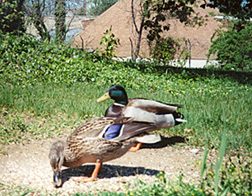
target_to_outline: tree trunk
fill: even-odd
[[[65,41],[66,30],[65,23],[66,14],[65,9],[65,0],[56,0],[55,3],[55,22],[56,36],[56,40],[62,43],[66,42]]]
[[[135,52],[133,47],[132,40],[131,42],[131,50],[133,51],[132,54],[132,61],[134,61],[134,63],[139,55],[141,45],[142,33],[144,25],[145,19],[145,17],[143,13],[141,16],[141,21],[140,26],[138,29],[136,22],[136,18],[134,8],[134,0],[132,0],[131,3],[131,9],[133,24],[135,28],[135,30],[137,34],[137,42]],[[144,9],[146,9],[145,6]]]
[[[50,40],[50,36],[47,28],[43,19],[42,13],[41,11],[41,7],[42,5],[38,3],[36,4],[35,4],[34,8],[34,12],[31,12],[27,10],[27,12],[32,18],[33,23],[36,29],[37,29],[42,40],[46,40],[46,39]]]

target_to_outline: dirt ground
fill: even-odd
[[[198,181],[200,169],[198,163],[202,160],[203,149],[193,149],[183,144],[179,144],[185,140],[180,137],[163,137],[162,142],[151,145],[143,145],[139,151],[126,153],[123,157],[103,164],[102,171],[98,176],[98,180],[93,182],[85,183],[78,183],[72,179],[77,176],[90,176],[94,167],[92,164],[85,164],[81,167],[69,169],[63,167],[63,187],[57,189],[53,187],[52,180],[53,173],[50,166],[48,157],[50,145],[56,139],[50,139],[37,141],[35,140],[28,144],[23,145],[11,144],[8,147],[8,155],[0,154],[0,182],[1,188],[0,195],[4,195],[9,192],[14,187],[20,186],[24,188],[34,189],[29,195],[54,194],[67,195],[75,193],[96,193],[100,191],[114,191],[121,192],[134,188],[134,182],[139,179],[149,183],[153,182],[157,178],[155,177],[160,171],[165,172],[167,179],[175,180],[181,171],[185,175],[184,180],[190,182]],[[213,151],[208,158],[211,159],[216,158]]]

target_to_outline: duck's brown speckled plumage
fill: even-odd
[[[101,132],[106,126],[116,124],[130,124],[132,123],[130,118],[122,118],[120,120],[113,118],[96,118],[98,119],[93,119],[84,123],[78,127],[76,129],[67,139],[66,142],[67,148],[69,148],[75,157],[75,164],[79,163],[81,165],[86,162],[91,162],[89,163],[96,162],[98,158],[101,162],[105,162],[119,157],[126,153],[130,148],[136,144],[136,140],[133,138],[126,138],[129,140],[120,141],[112,140],[114,141],[107,140],[98,137]],[[67,159],[65,164],[72,166]],[[142,126],[150,127],[149,123]],[[134,137],[135,135],[130,136]],[[137,129],[136,132],[137,134]]]
[[[87,121],[76,128],[76,130],[69,136],[65,142],[59,141],[53,143],[51,147],[49,157],[51,165],[54,171],[60,171],[61,166],[72,167],[76,167],[80,166],[85,163],[101,163],[115,159],[120,157],[126,153],[130,148],[138,143],[138,138],[141,138],[144,133],[145,136],[146,132],[156,129],[155,125],[151,123],[133,121],[132,118],[124,118],[102,117],[103,118],[98,118]],[[109,140],[104,139],[101,134],[107,126],[113,125],[115,124],[122,124],[124,127],[123,131],[121,135]],[[64,160],[62,163],[58,160]]]

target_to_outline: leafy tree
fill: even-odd
[[[101,14],[117,2],[117,0],[90,0],[90,2],[91,6],[89,10],[89,14],[93,16],[97,16]]]
[[[243,28],[241,29],[236,28],[237,24],[241,24],[239,20],[238,21],[232,22],[228,25],[227,30],[222,28],[223,29],[218,29],[212,38],[212,43],[208,55],[208,59],[212,54],[217,56],[216,60],[218,60],[221,68],[227,70],[252,70],[252,22],[247,22],[247,24],[243,24]]]
[[[20,32],[20,31],[23,32],[25,31],[24,20],[23,5],[24,1],[20,0],[1,0],[0,3],[0,30],[3,34],[4,33],[10,32],[16,34]]]
[[[46,39],[50,40],[50,37],[49,30],[46,26],[44,18],[45,16],[45,12],[49,13],[48,12],[48,8],[45,0],[41,1],[42,0],[27,0],[25,3],[25,12],[27,16],[27,23],[32,23],[38,31],[39,34],[42,40],[46,40]]]
[[[224,14],[225,18],[222,21],[225,28],[221,28],[216,31],[212,38],[212,43],[208,54],[208,58],[212,55],[216,55],[219,62],[221,68],[229,70],[250,70],[252,67],[252,26],[250,21],[249,23],[249,19],[252,18],[252,0],[239,0],[235,1],[231,0],[211,0],[211,2],[205,3],[201,5],[203,7],[208,6],[214,8],[218,8],[220,12]]]
[[[139,54],[142,36],[143,29],[148,31],[147,39],[151,42],[157,40],[161,38],[161,33],[170,29],[169,19],[174,18],[178,19],[182,23],[189,25],[201,25],[204,21],[203,17],[199,17],[199,13],[195,13],[193,6],[197,4],[197,0],[165,0],[161,1],[157,0],[131,0],[131,9],[133,24],[135,28],[137,35],[137,43],[134,51],[131,58],[135,61]],[[141,21],[138,26],[137,21]],[[132,46],[133,48],[133,41],[131,40]]]
[[[57,39],[62,40],[64,40],[65,34],[69,28],[70,25],[72,20],[75,16],[76,12],[72,12],[73,15],[68,25],[65,25],[65,23],[66,9],[70,11],[74,8],[81,6],[87,0],[65,0],[67,1],[59,0],[25,0],[25,6],[24,4],[25,9],[26,19],[27,23],[30,23],[34,25],[38,32],[41,38],[41,39],[46,40],[46,39],[50,40],[50,38],[51,38],[49,33],[51,29],[47,26],[45,22],[46,16],[50,16],[54,15],[55,17],[56,27],[55,25]],[[63,28],[65,33],[63,35]]]
[[[209,2],[208,2],[205,0],[204,1],[204,3],[200,6],[204,8],[206,6],[214,8],[218,8],[220,12],[227,15],[232,16],[241,20],[247,20],[251,18],[252,18],[252,0],[212,0]]]

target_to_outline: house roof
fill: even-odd
[[[131,57],[131,45],[130,38],[133,42],[134,47],[136,46],[137,36],[132,22],[131,9],[131,1],[125,0],[120,0],[110,8],[98,17],[91,23],[87,27],[75,37],[71,47],[86,48],[93,48],[93,49],[101,47],[99,43],[104,32],[112,26],[112,31],[115,35],[115,37],[120,39],[120,45],[117,50],[116,56],[121,57]],[[207,59],[206,55],[208,52],[211,43],[210,39],[213,34],[218,27],[219,23],[210,15],[205,25],[198,27],[186,27],[176,19],[169,20],[169,25],[171,23],[170,30],[164,34],[171,36],[175,38],[185,38],[190,40],[191,46],[191,59]],[[145,58],[149,57],[149,47],[146,39],[147,31],[144,30],[142,38],[140,53],[139,52],[140,57]],[[195,11],[200,13],[201,16],[204,16],[210,12],[217,12],[216,10],[209,8],[204,9],[200,8],[195,8]],[[136,22],[139,24],[139,20]]]

